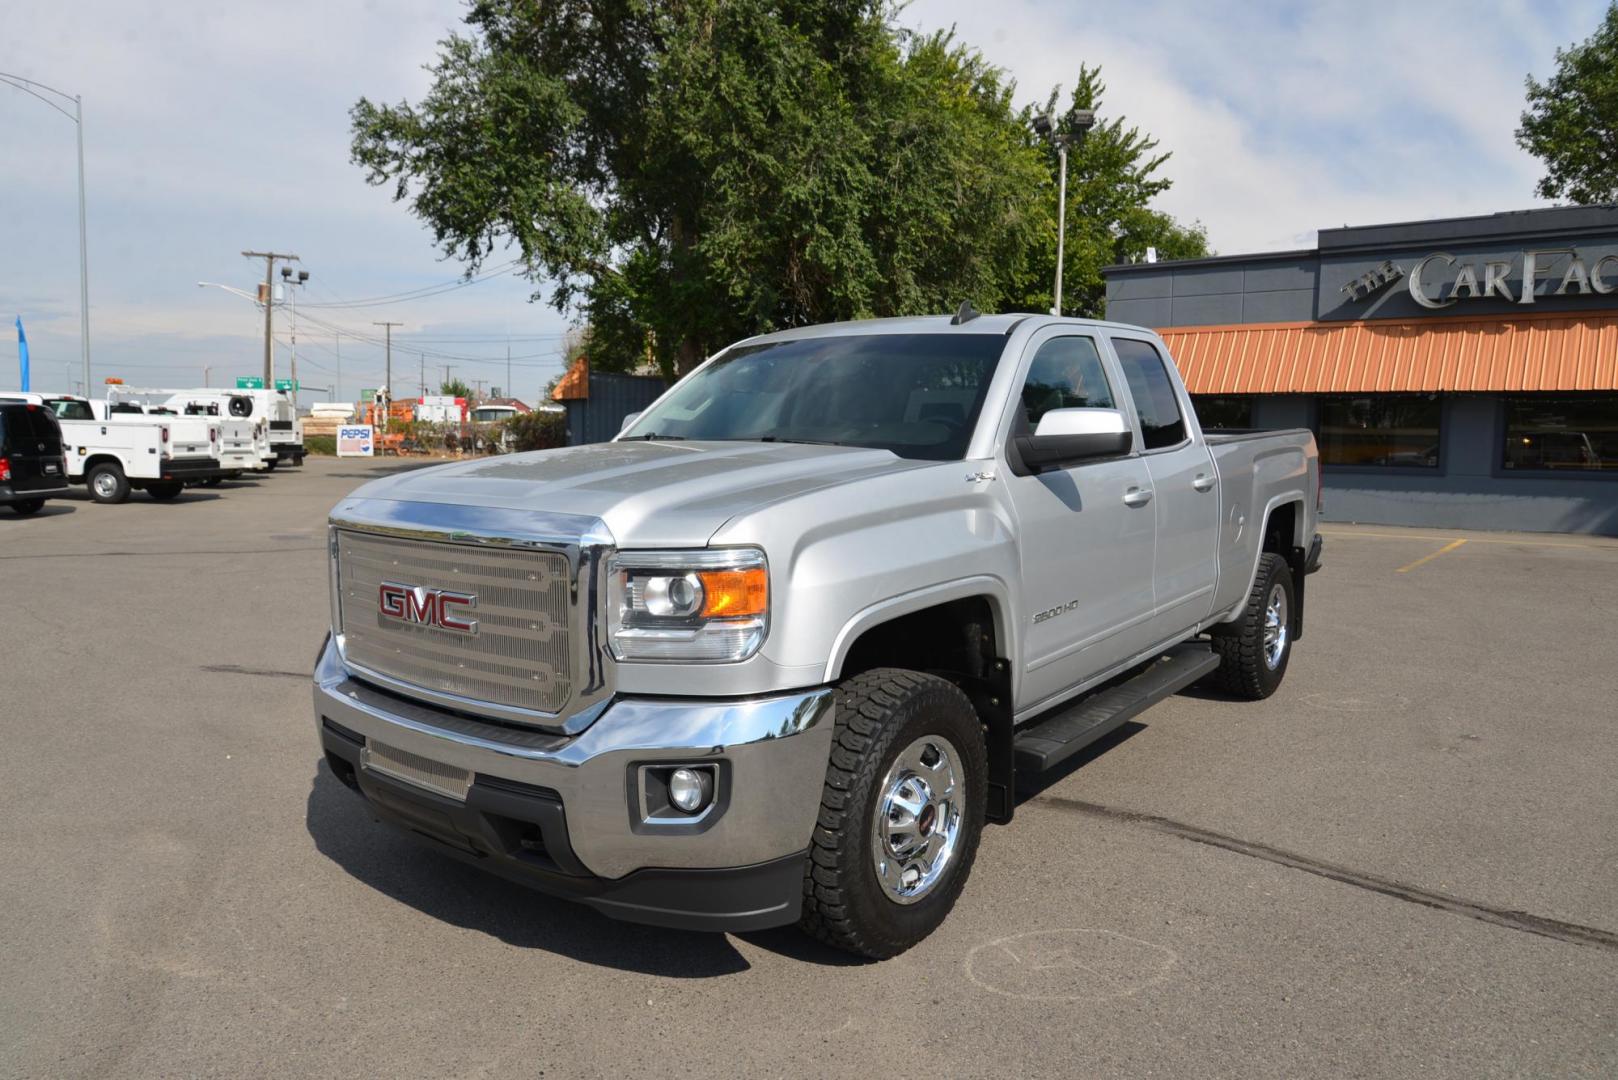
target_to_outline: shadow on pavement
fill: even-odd
[[[745,971],[751,966],[725,935],[679,931],[613,921],[582,904],[546,896],[431,851],[394,828],[375,821],[363,800],[337,780],[323,760],[317,769],[307,803],[306,826],[319,851],[364,884],[443,922],[485,933],[520,948],[541,949],[579,961],[618,969],[675,978],[706,978]],[[749,936],[767,949],[778,931]]]
[[[76,509],[74,505],[61,502],[57,499],[47,500],[43,507],[30,515],[20,515],[7,507],[0,506],[0,520],[12,519],[20,521],[30,519],[35,520],[53,516],[60,516],[74,513]]]

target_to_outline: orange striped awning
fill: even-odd
[[[1443,317],[1416,322],[1286,323],[1165,328],[1159,331],[1171,350],[1192,394],[1364,392],[1618,390],[1618,314],[1555,314],[1500,318]]]

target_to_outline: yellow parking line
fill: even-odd
[[[1577,548],[1591,550],[1618,550],[1614,544],[1563,542],[1518,538],[1484,537],[1470,537],[1467,541],[1476,543],[1517,546],[1538,547]],[[1368,538],[1399,540],[1448,540],[1453,538],[1439,535],[1412,533],[1398,533],[1376,532],[1364,530],[1344,531],[1322,528],[1318,531],[1325,537],[1349,539]]]
[[[1460,547],[1468,542],[1466,539],[1456,539],[1439,550],[1414,561],[1398,569],[1396,573],[1405,573]]]

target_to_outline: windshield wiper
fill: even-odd
[[[764,442],[835,446],[844,446],[848,444],[835,441],[784,437],[768,435],[758,437],[757,441]]]
[[[645,434],[633,436],[628,436],[618,441],[643,441],[660,440],[683,441],[686,437],[678,435],[651,432]]]

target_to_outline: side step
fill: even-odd
[[[1100,691],[1035,724],[1018,730],[1014,739],[1015,768],[1019,779],[1029,779],[1052,769],[1154,705],[1217,669],[1221,660],[1206,643],[1184,643],[1165,651],[1161,658],[1134,677]]]

